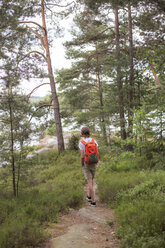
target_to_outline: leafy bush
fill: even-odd
[[[7,219],[5,223],[1,226],[0,239],[0,247],[7,248],[11,247],[24,248],[37,246],[37,245],[45,240],[48,236],[44,233],[43,232],[39,226],[39,223],[34,219],[26,217],[28,216],[17,214],[17,216],[10,217],[10,219]]]
[[[109,173],[107,171],[105,172],[98,170],[97,183],[98,181],[98,192],[100,200],[111,204],[111,207],[116,203],[118,194],[119,192],[124,191],[130,188],[132,188],[136,185],[138,184],[145,179],[145,174],[143,173],[135,172],[129,171],[131,172],[123,172],[117,173],[119,172],[113,172],[113,174],[110,170]]]
[[[30,159],[29,158],[27,162],[29,166],[30,167],[34,167],[32,168],[41,167],[46,167],[46,165],[50,166],[52,164],[56,162],[54,161],[56,161],[58,157],[58,153],[56,149],[48,149],[43,151],[38,154],[37,154]]]
[[[161,169],[163,168],[164,161],[158,159],[162,157],[161,153],[159,154],[154,151],[152,159],[147,159],[146,153],[142,156],[136,156],[136,154],[131,152],[125,152],[116,156],[113,154],[108,154],[104,155],[104,162],[99,166],[97,178],[98,182],[98,193],[101,200],[108,203],[110,206],[115,208],[116,216],[120,226],[117,230],[117,234],[121,240],[121,248],[163,248],[165,243],[165,172],[164,170],[158,170],[160,164]],[[156,158],[155,154],[158,154],[157,160],[154,164],[152,160]]]
[[[165,243],[165,238],[164,234],[165,228],[165,201],[160,201],[160,202],[148,199],[136,199],[129,202],[122,202],[116,211],[117,215],[117,219],[118,219],[120,223],[120,227],[118,230],[118,235],[122,238],[121,247],[142,248],[140,247],[153,248],[163,248]]]
[[[79,137],[76,135],[72,135],[70,139],[69,140],[68,145],[68,149],[71,150],[78,150],[79,148],[78,147]]]
[[[83,197],[84,193],[83,188],[85,180],[84,179],[80,164],[79,153],[68,151],[63,153],[57,157],[52,151],[46,155],[40,154],[42,163],[41,165],[36,164],[36,160],[34,160],[33,167],[29,168],[29,175],[33,176],[27,180],[21,182],[20,186],[23,190],[19,193],[19,198],[8,199],[0,195],[0,223],[1,227],[0,238],[0,247],[6,248],[11,247],[16,248],[20,248],[36,246],[47,237],[47,233],[43,232],[42,224],[58,221],[59,212],[66,212],[69,207],[77,207],[81,205],[83,201]],[[48,167],[48,161],[50,162]],[[43,166],[45,163],[47,166]]]
[[[46,135],[55,136],[56,136],[56,128],[55,124],[53,124],[49,127],[48,127],[45,133]]]

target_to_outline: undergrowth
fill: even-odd
[[[141,156],[132,152],[124,152],[119,154],[112,151],[111,153],[107,153],[102,156],[103,160],[98,169],[97,181],[98,185],[98,192],[100,200],[107,203],[110,207],[115,209],[116,217],[119,224],[119,227],[116,232],[119,239],[121,240],[120,247],[125,248],[164,248],[165,242],[165,166],[165,162],[163,158],[163,153],[156,153],[152,152],[152,159],[148,155],[148,160],[145,153]]]
[[[44,229],[45,225],[49,225],[49,223],[58,222],[59,213],[65,212],[70,208],[77,208],[83,203],[83,190],[84,180],[81,169],[79,155],[77,152],[66,151],[58,157],[54,150],[38,156],[34,160],[30,162],[31,166],[28,167],[28,177],[20,182],[20,192],[18,198],[10,198],[10,194],[4,194],[3,187],[0,196],[0,226],[1,230],[0,235],[0,247],[7,248],[11,247],[16,248],[33,247],[38,245],[46,239],[49,234]],[[39,160],[41,164],[37,164]],[[23,175],[22,179],[24,179]]]

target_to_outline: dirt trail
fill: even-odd
[[[98,198],[96,195],[97,203],[97,207],[91,207],[87,201],[83,207],[79,210],[70,209],[69,213],[60,217],[59,223],[53,225],[52,230],[52,234],[50,240],[42,247],[47,248],[119,248],[119,241],[116,239],[114,230],[117,224],[114,221],[114,212],[105,205],[100,203]]]

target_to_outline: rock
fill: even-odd
[[[82,224],[78,224],[80,225],[74,225],[70,227],[67,233],[61,236],[55,238],[51,240],[51,247],[54,248],[100,248],[95,244],[91,244],[93,243],[88,242],[91,238],[91,236],[89,232],[92,228],[92,225]]]
[[[33,153],[32,154],[28,154],[26,158],[28,159],[32,158],[37,154],[39,154],[47,150],[49,150],[49,148],[48,147],[44,147],[42,148],[37,150]]]
[[[44,147],[48,147],[57,148],[57,137],[55,136],[47,136],[43,138],[40,142],[39,146]]]
[[[97,210],[93,208],[89,209],[85,208],[83,208],[78,211],[78,215],[85,217],[91,220],[95,221],[99,223],[104,223],[102,224],[106,223],[106,220],[102,215],[98,214]]]
[[[37,154],[39,154],[49,149],[46,147],[44,147],[40,149],[35,151],[34,153]]]

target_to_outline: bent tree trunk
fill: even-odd
[[[47,61],[50,83],[52,98],[53,102],[54,116],[56,127],[56,132],[58,143],[58,153],[60,154],[64,149],[64,141],[63,137],[61,121],[59,103],[58,98],[56,90],[54,77],[53,74],[51,59],[50,55],[48,39],[47,34],[47,30],[45,16],[45,11],[44,0],[41,0],[42,14],[42,23],[43,27],[42,32],[43,30],[44,45],[44,49],[45,47]]]
[[[117,78],[116,83],[117,81],[118,93],[118,104],[119,108],[120,122],[120,129],[121,137],[123,140],[126,139],[125,122],[124,108],[123,93],[123,85],[121,80],[121,76],[120,59],[120,54],[119,37],[119,28],[118,13],[118,9],[115,9],[115,27],[116,45],[116,59],[117,67],[116,65]]]

